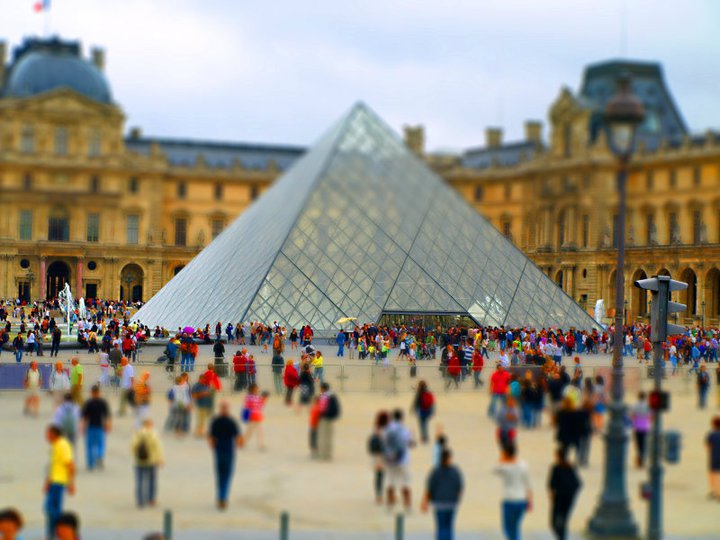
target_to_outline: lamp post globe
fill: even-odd
[[[644,104],[632,93],[629,75],[623,74],[618,78],[617,93],[607,102],[603,118],[608,144],[617,161],[618,216],[616,225],[617,237],[616,289],[611,386],[611,401],[609,405],[609,419],[604,437],[605,445],[603,488],[598,505],[588,524],[588,531],[593,538],[638,538],[638,528],[631,512],[627,492],[627,452],[628,440],[624,423],[625,411],[623,382],[624,374],[622,353],[624,329],[625,285],[624,270],[626,205],[628,164],[635,149],[637,128],[645,118]]]

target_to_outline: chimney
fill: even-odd
[[[91,49],[91,54],[92,62],[100,71],[104,71],[105,67],[105,51],[101,48],[96,47]]]
[[[130,128],[130,139],[135,140],[139,140],[142,136],[142,129],[139,127],[135,126]]]
[[[404,137],[406,146],[417,155],[423,155],[424,151],[425,137],[424,128],[421,124],[416,126],[404,126]]]
[[[538,121],[529,120],[525,122],[525,140],[538,144],[542,142],[542,122]]]
[[[494,128],[486,128],[486,146],[490,148],[496,148],[501,146],[502,142],[502,128]]]
[[[4,86],[6,70],[7,43],[4,41],[0,41],[0,90]]]

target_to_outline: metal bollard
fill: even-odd
[[[164,515],[163,531],[164,537],[163,535],[164,540],[172,540],[172,512],[169,510],[165,510]]]
[[[289,540],[289,512],[282,512],[280,516],[280,540]]]
[[[395,531],[395,540],[404,540],[404,514],[396,514]]]

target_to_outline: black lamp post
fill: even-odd
[[[31,269],[27,271],[26,277],[28,284],[28,302],[31,303],[32,301],[32,284],[34,280],[34,274]]]
[[[589,534],[599,538],[637,538],[638,529],[630,510],[627,493],[626,479],[627,459],[627,437],[624,424],[625,408],[624,402],[622,349],[623,343],[624,267],[626,204],[626,191],[628,164],[634,151],[637,127],[645,118],[644,105],[631,91],[629,76],[624,75],[618,80],[618,91],[607,104],[604,113],[604,125],[609,146],[618,161],[617,179],[618,203],[618,214],[616,226],[618,252],[617,256],[614,334],[611,388],[611,402],[609,406],[609,420],[605,437],[605,456],[603,489],[598,506],[588,524]]]

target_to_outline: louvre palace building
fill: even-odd
[[[176,138],[146,137],[139,128],[126,128],[124,113],[104,73],[105,53],[101,48],[84,52],[80,42],[30,38],[13,47],[0,42],[0,298],[36,299],[54,297],[67,281],[78,296],[148,301],[306,152],[306,148],[286,145],[196,140],[191,134]],[[679,299],[688,305],[684,324],[717,323],[720,312],[720,135],[710,131],[690,133],[658,63],[622,60],[590,64],[583,72],[578,90],[563,86],[547,111],[537,111],[548,122],[526,121],[524,140],[504,141],[501,127],[486,128],[484,144],[453,155],[425,151],[423,126],[405,126],[404,143],[582,307],[591,313],[596,300],[603,299],[610,309],[614,304],[616,164],[600,126],[603,106],[614,93],[619,73],[630,72],[634,91],[645,104],[647,114],[629,172],[626,268],[626,316],[629,321],[648,317],[648,296],[631,286],[634,280],[661,273],[690,283]]]

